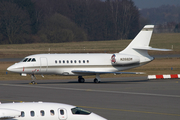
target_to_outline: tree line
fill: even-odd
[[[165,33],[180,32],[180,6],[178,5],[163,5],[161,6],[156,8],[152,8],[144,9],[140,10],[141,18],[141,22],[139,23],[143,24],[147,24],[148,23],[156,25],[155,32],[160,33]]]
[[[149,8],[140,10],[141,15],[145,18],[149,20],[150,23],[151,21],[151,24],[156,24],[154,25],[169,23],[167,22],[172,22],[179,23],[180,21],[180,6],[178,5],[162,5],[162,6],[155,8]]]
[[[88,41],[104,40],[127,39],[132,38],[138,33],[139,29],[139,12],[137,8],[131,0],[75,0],[0,0],[0,43],[5,44],[33,43],[39,43],[43,42],[50,43],[64,42],[79,41]]]

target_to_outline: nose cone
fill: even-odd
[[[17,65],[16,67],[15,63],[14,65],[12,65],[6,69],[9,71],[12,72],[16,72]]]
[[[9,71],[13,71],[11,70],[13,69],[12,66],[10,66],[6,69]]]

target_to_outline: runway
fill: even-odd
[[[38,84],[36,85],[31,85],[27,84],[31,81],[22,80],[20,81],[0,81],[0,100],[3,104],[5,102],[34,101],[54,102],[65,103],[70,104],[85,108],[98,114],[110,120],[132,120],[136,119],[141,120],[161,120],[159,119],[167,120],[171,119],[176,120],[180,120],[180,79],[164,80],[149,80],[145,77],[120,77],[118,78],[102,78],[102,83],[98,84],[93,83],[92,79],[87,79],[85,83],[78,83],[77,80],[37,80]]]

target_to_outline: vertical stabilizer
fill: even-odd
[[[119,52],[119,53],[132,55],[139,56],[140,58],[140,62],[145,62],[153,60],[153,57],[149,56],[148,51],[148,50],[163,51],[172,51],[168,49],[164,49],[154,48],[150,47],[149,45],[153,31],[154,25],[146,25],[138,34],[132,41],[123,51]]]
[[[149,45],[152,34],[154,26],[155,25],[148,25],[144,26],[144,27],[132,41],[124,50],[119,53],[133,54],[131,53],[135,50],[132,48],[142,48],[149,47]]]
[[[146,51],[150,49],[149,45],[153,30],[154,26],[155,25],[146,25],[138,34],[132,41],[123,51],[122,51],[118,53],[126,54],[135,55],[140,57],[140,61],[142,62],[149,61],[153,59],[153,57],[149,56],[148,52]]]

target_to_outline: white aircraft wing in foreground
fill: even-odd
[[[26,74],[31,74],[32,78],[33,78],[32,83],[35,83],[34,78],[35,80],[35,74],[49,74],[68,75],[66,76],[71,75],[78,76],[78,81],[81,83],[85,81],[83,77],[81,76],[90,75],[96,75],[96,76],[94,80],[95,84],[100,82],[100,74],[114,73],[115,74],[142,74],[139,72],[120,72],[120,71],[129,69],[141,66],[153,60],[154,58],[150,56],[149,57],[148,50],[169,51],[171,51],[169,49],[165,49],[153,48],[149,46],[150,41],[152,34],[154,26],[155,25],[146,25],[139,33],[124,50],[118,53],[109,54],[105,53],[91,54],[93,53],[81,54],[40,54],[32,55],[25,57],[22,61],[11,66],[6,69],[9,71],[19,73],[23,76],[28,75]]]

